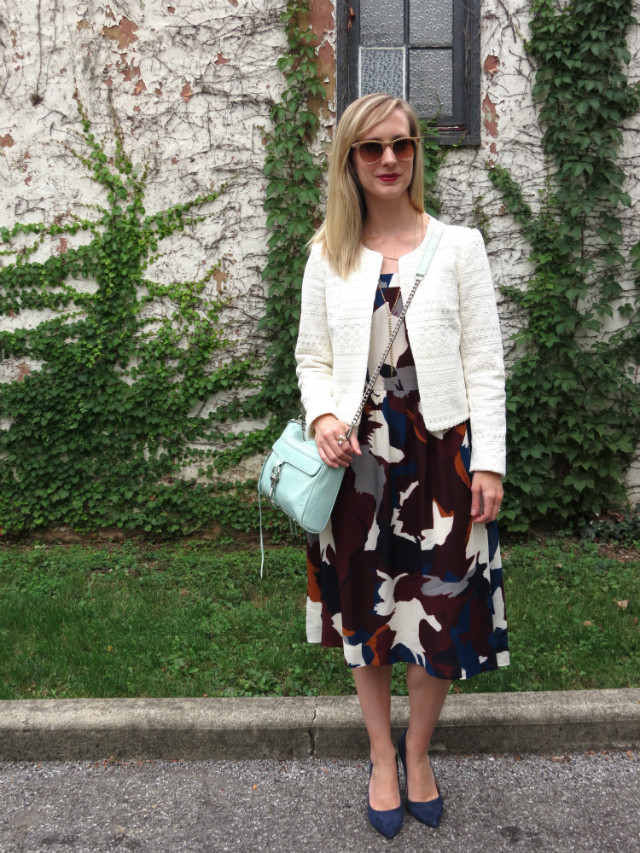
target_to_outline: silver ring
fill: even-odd
[[[338,436],[336,440],[338,445],[340,446],[347,441],[347,437],[343,434],[342,434]]]

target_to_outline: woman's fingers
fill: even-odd
[[[326,436],[320,445],[321,455],[323,450],[326,457],[325,461],[334,467],[341,466],[345,467],[349,465],[351,461],[353,453],[350,442],[343,440],[342,436],[346,436],[346,432],[342,431],[335,435],[330,435]]]
[[[321,440],[316,439],[316,441],[322,460],[331,467],[346,466],[351,462],[351,453],[341,449],[337,442],[325,439]]]
[[[349,429],[347,425],[340,421],[332,415],[324,415],[314,420],[315,440],[322,460],[331,467],[345,467],[350,464],[353,453],[352,441],[346,438]]]
[[[320,455],[324,462],[331,467],[337,468],[338,467],[348,467],[351,461],[351,456],[340,456],[331,452],[324,451],[320,448]]]
[[[472,496],[471,507],[471,518],[474,523],[487,523],[497,518],[502,500],[503,492],[501,477],[493,472],[477,471],[473,473],[471,492]]]

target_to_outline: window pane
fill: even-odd
[[[374,49],[360,48],[360,95],[378,92],[386,92],[395,97],[404,97],[403,76],[403,49]]]
[[[410,4],[410,42],[413,46],[417,44],[428,45],[452,45],[453,17],[453,0],[413,0]]]
[[[371,46],[381,46],[402,45],[404,41],[404,0],[364,0],[360,1],[360,41],[362,45]]]
[[[452,50],[410,50],[409,55],[410,81],[410,93],[409,98],[413,108],[420,116],[453,115],[453,95]]]

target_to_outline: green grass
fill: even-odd
[[[259,553],[254,547],[230,552],[210,542],[186,542],[179,545],[153,545],[130,542],[117,546],[1,546],[0,554],[0,698],[169,696],[313,695],[353,693],[353,683],[340,652],[306,644],[304,632],[305,552],[297,546],[269,550],[263,582],[259,577]],[[549,541],[543,544],[511,544],[505,560],[505,582],[512,657],[511,667],[453,685],[456,691],[472,692],[569,689],[639,686],[640,634],[640,553],[632,552],[632,559],[618,560],[604,556],[594,544]],[[405,693],[402,667],[394,668],[394,692]]]
[[[640,687],[640,552],[632,553],[633,559],[613,559],[602,554],[596,545],[552,541],[514,545],[504,550],[504,581],[512,664],[507,668],[456,684],[455,689],[464,692],[477,692]]]

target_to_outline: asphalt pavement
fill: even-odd
[[[368,824],[365,805],[367,770],[366,760],[331,759],[169,762],[160,760],[0,764],[1,795],[0,848],[1,853],[104,853],[114,850],[141,853],[336,853],[417,853],[576,853],[637,853],[640,849],[640,751],[632,750],[590,754],[438,756],[433,761],[445,801],[443,820],[437,831],[421,824],[407,814],[403,828],[393,840],[386,840]]]

